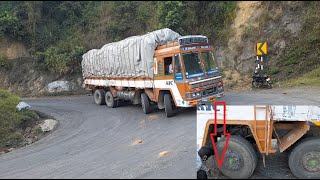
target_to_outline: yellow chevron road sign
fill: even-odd
[[[266,55],[267,53],[267,43],[265,42],[261,43],[257,43],[256,48],[256,54],[259,55]]]

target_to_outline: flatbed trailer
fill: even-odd
[[[292,105],[274,106],[260,105],[236,106],[226,105],[226,122],[224,126],[223,112],[224,112],[223,106],[217,105],[217,135],[214,140],[220,156],[228,139],[223,135],[223,127],[226,126],[227,133],[231,134],[222,166],[218,168],[223,174],[231,178],[247,178],[251,176],[257,165],[257,160],[258,154],[261,154],[264,160],[266,156],[277,152],[281,153],[285,151],[289,151],[289,166],[293,174],[299,178],[320,178],[320,106],[298,106]],[[197,110],[197,149],[206,148],[213,148],[212,141],[209,133],[213,133],[215,124],[215,113],[213,104],[208,106],[199,106]],[[272,142],[276,142],[278,146],[274,146]],[[217,163],[216,157],[214,162]]]

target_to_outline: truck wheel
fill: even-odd
[[[318,138],[307,138],[303,140],[292,150],[292,151],[289,156],[289,166],[291,171],[296,177],[306,179],[319,179],[320,177],[320,139]]]
[[[149,99],[146,93],[142,93],[141,96],[141,102],[143,111],[145,114],[149,114],[151,112],[151,108]]]
[[[105,100],[105,95],[106,91],[103,89],[96,89],[94,93],[94,100],[96,104],[100,105],[104,105],[106,103]]]
[[[173,112],[172,99],[170,94],[166,94],[165,93],[164,98],[165,112],[167,117],[172,117],[174,113]]]
[[[105,96],[105,100],[107,105],[109,108],[113,108],[116,107],[117,103],[118,104],[114,98],[111,92],[109,91],[107,92],[106,92]]]
[[[252,145],[245,139],[239,136],[231,136],[229,140],[227,150],[225,154],[222,167],[219,167],[215,156],[214,157],[214,161],[216,166],[224,175],[234,179],[234,178],[239,179],[245,179],[251,176],[255,169],[257,165],[257,155]],[[216,143],[217,149],[221,159],[221,157],[224,147],[226,143],[226,138],[222,138]]]

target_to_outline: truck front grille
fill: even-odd
[[[218,93],[217,92],[217,87],[212,87],[214,88],[207,89],[202,91],[202,95],[203,97],[208,96],[214,94]]]

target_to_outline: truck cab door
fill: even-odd
[[[180,56],[179,54],[175,54],[174,57],[174,77],[175,81],[179,81],[183,80],[183,75],[181,66],[180,61]]]

